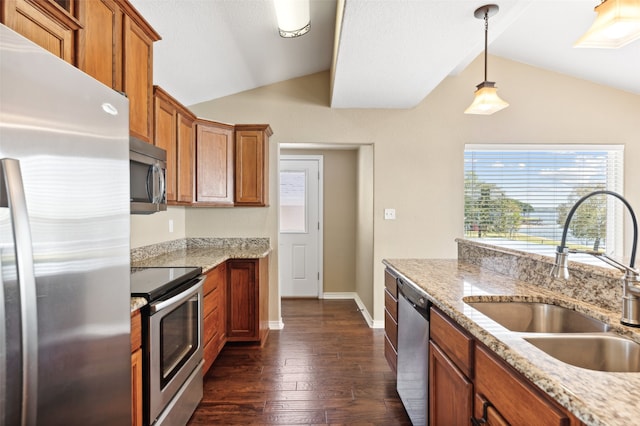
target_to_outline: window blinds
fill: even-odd
[[[623,145],[504,145],[466,145],[464,157],[465,184],[464,189],[464,229],[466,238],[479,239],[488,243],[552,256],[561,239],[564,220],[568,211],[579,198],[595,190],[604,189],[623,193]],[[622,257],[622,226],[624,210],[614,197],[599,196],[591,198],[580,206],[573,218],[567,240],[569,245],[585,249],[597,249],[613,256]]]

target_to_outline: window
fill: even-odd
[[[596,146],[592,145],[466,145],[464,157],[465,188],[464,223],[465,237],[500,246],[552,256],[561,239],[564,222],[568,211],[579,198],[595,190],[606,189],[623,194],[623,146],[617,145]],[[622,259],[622,224],[625,212],[623,206],[615,197],[597,196],[589,199],[580,206],[573,217],[566,242],[571,247],[603,251],[609,255]],[[572,260],[580,260],[597,264],[603,264],[589,256],[572,256]]]

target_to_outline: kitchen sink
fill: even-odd
[[[556,359],[571,365],[587,369],[608,372],[640,372],[640,344],[625,338],[611,334],[593,335],[572,335],[538,336],[524,337],[524,339]]]
[[[572,333],[605,332],[610,328],[606,323],[573,310],[556,305],[544,303],[526,302],[482,302],[465,302],[470,306],[511,331],[518,332],[541,333]]]

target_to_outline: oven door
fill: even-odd
[[[148,368],[149,402],[149,425],[153,422],[179,391],[194,370],[203,359],[202,336],[202,285],[205,277],[200,277],[170,293],[166,296],[151,303],[149,307],[149,341],[148,354],[149,364]]]

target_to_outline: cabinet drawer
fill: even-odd
[[[208,371],[215,360],[219,352],[219,343],[218,339],[214,338],[204,345],[203,356],[203,375],[205,375]]]
[[[384,344],[384,349],[385,357],[391,370],[395,373],[397,372],[397,352],[395,347],[391,343],[385,335]]]
[[[392,318],[389,312],[385,308],[385,333],[387,337],[392,344],[394,348],[397,352],[398,329],[398,325],[396,321]]]
[[[385,289],[385,307],[393,319],[397,322],[397,311],[398,303],[397,299],[392,296],[389,292],[389,291]]]
[[[451,319],[436,308],[432,306],[430,320],[430,338],[439,345],[455,364],[467,377],[472,378],[472,361],[474,342],[472,337],[463,330]]]
[[[137,349],[141,347],[141,316],[139,309],[131,313],[131,353],[135,352]]]
[[[394,298],[397,299],[398,295],[396,278],[391,274],[387,271],[385,271],[385,287]]]
[[[488,352],[485,347],[478,345],[475,355],[475,368],[476,374],[475,381],[477,394],[491,403],[507,423],[516,425],[534,423],[544,425],[570,425],[570,417],[552,401],[541,393],[538,389],[528,383],[521,374]],[[476,418],[482,417],[482,406],[478,405],[474,410]]]
[[[203,311],[203,317],[207,317],[215,308],[219,306],[219,296],[220,292],[218,288],[204,296]]]
[[[203,342],[206,344],[216,335],[219,329],[219,324],[220,318],[219,313],[219,309],[214,309],[209,315],[205,316],[204,320],[203,329]]]
[[[210,292],[222,285],[226,282],[226,262],[225,262],[217,266],[213,269],[207,272],[205,281],[203,287],[203,294],[206,295]]]

